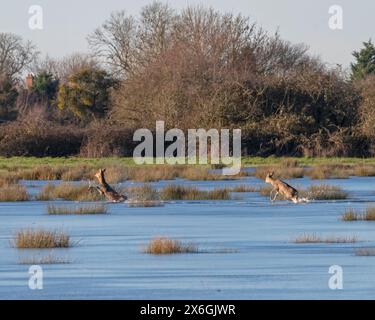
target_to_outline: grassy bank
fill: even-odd
[[[66,158],[60,157],[55,158],[49,157],[38,158],[34,157],[12,157],[8,158],[0,157],[0,169],[23,168],[31,168],[36,166],[49,165],[53,166],[61,165],[65,166],[84,165],[100,166],[119,165],[134,166],[135,164],[132,157],[121,157],[93,158],[71,157]],[[279,165],[287,161],[293,161],[302,166],[313,166],[327,164],[344,164],[348,165],[353,164],[375,164],[375,158],[365,158],[333,157],[328,158],[318,157],[276,157],[270,156],[272,157],[242,157],[242,165],[248,167],[266,165]]]

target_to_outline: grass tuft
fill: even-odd
[[[18,264],[25,265],[39,265],[48,264],[46,265],[53,264],[67,264],[71,263],[71,259],[64,257],[58,257],[53,254],[54,253],[50,253],[47,255],[42,256],[36,255],[35,255],[27,257],[23,257],[19,259]]]
[[[358,212],[352,208],[347,208],[341,217],[342,222],[343,221],[375,221],[375,207],[368,207],[363,211],[365,212]]]
[[[29,196],[25,187],[25,186],[18,184],[5,184],[0,187],[0,202],[22,201],[26,201],[29,200]]]
[[[14,238],[13,243],[15,247],[21,249],[28,248],[66,248],[72,246],[69,235],[61,231],[56,230],[52,231],[41,229],[37,230],[29,229],[25,229],[17,232]]]
[[[42,201],[62,199],[64,200],[79,201],[96,201],[103,200],[103,197],[99,193],[94,190],[88,190],[88,184],[84,184],[74,185],[65,182],[57,185],[49,184],[43,187],[39,194],[38,193],[37,199]]]
[[[88,214],[86,215],[95,214],[104,214],[108,213],[108,210],[106,206],[102,204],[87,205],[81,206],[58,206],[50,204],[49,204],[47,208],[47,210],[48,214],[53,215],[71,215],[69,214],[78,215],[83,215]]]
[[[251,186],[243,184],[242,185],[238,185],[230,188],[230,191],[233,192],[241,193],[254,192],[259,192],[260,188],[256,186]]]
[[[182,243],[181,241],[167,238],[165,237],[159,237],[151,240],[149,244],[144,248],[144,252],[146,253],[158,255],[165,254],[169,254],[190,253],[198,253],[198,246],[193,243]]]
[[[231,199],[229,189],[215,189],[207,191],[205,190],[200,190],[195,187],[179,185],[172,184],[165,187],[160,191],[160,195],[162,200],[227,200]]]
[[[315,234],[304,234],[299,236],[291,242],[297,243],[295,244],[314,243],[354,243],[358,241],[357,237],[355,236],[331,236],[324,238]]]
[[[355,249],[354,252],[356,256],[375,256],[375,248],[357,248],[359,249]]]
[[[319,185],[314,185],[301,192],[300,196],[303,196],[309,199],[316,200],[336,200],[347,199],[348,195],[348,193],[340,188],[339,186],[323,184]]]

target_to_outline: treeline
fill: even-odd
[[[364,43],[364,47],[353,54],[355,60],[350,71],[330,67],[308,53],[308,47],[302,44],[293,44],[280,38],[278,34],[270,34],[251,22],[246,16],[220,13],[211,8],[189,7],[179,12],[164,4],[155,2],[142,9],[139,17],[130,16],[123,11],[114,13],[87,37],[92,54],[75,54],[58,61],[49,57],[41,58],[33,44],[24,41],[16,35],[0,33],[0,118],[0,156],[23,155],[49,156],[80,155],[94,157],[117,155],[131,155],[133,147],[132,134],[138,128],[155,128],[155,121],[164,120],[167,128],[242,128],[243,153],[247,155],[340,156],[375,156],[375,48],[371,40]],[[32,70],[33,78],[24,84],[21,77],[27,70]]]

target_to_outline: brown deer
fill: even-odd
[[[104,174],[106,169],[99,169],[99,170],[95,175],[99,182],[99,186],[94,186],[89,185],[89,189],[94,188],[101,194],[105,196],[108,201],[115,202],[122,202],[128,199],[127,198],[126,196],[120,194],[116,191],[106,182]]]
[[[300,199],[298,195],[298,191],[294,188],[285,182],[279,179],[274,178],[274,172],[270,172],[272,173],[267,173],[265,180],[266,183],[270,183],[273,187],[273,188],[270,193],[270,200],[271,202],[275,201],[278,194],[284,195],[283,196],[287,199],[293,201],[294,203],[298,203],[302,201],[306,201],[306,199]],[[275,195],[272,199],[272,194],[275,190],[276,191]]]

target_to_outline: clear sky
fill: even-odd
[[[347,68],[352,60],[351,52],[361,47],[362,42],[371,38],[375,39],[375,0],[369,0],[275,0],[169,0],[168,3],[174,8],[179,9],[191,4],[202,4],[213,7],[223,12],[239,13],[249,16],[266,30],[273,32],[278,28],[282,37],[295,43],[305,43],[309,45],[311,53],[321,56],[325,62],[334,64],[338,63]],[[48,54],[52,57],[60,57],[75,52],[88,52],[86,36],[102,23],[109,16],[112,11],[123,9],[132,14],[138,14],[142,6],[148,4],[153,0],[61,0],[1,0],[0,7],[0,31],[16,33],[27,39],[32,40],[43,54]],[[44,26],[43,30],[30,30],[28,23],[30,16],[28,10],[31,5],[39,5],[43,7]],[[328,10],[331,5],[340,5],[343,9],[343,30],[331,30],[327,24],[330,17]]]

